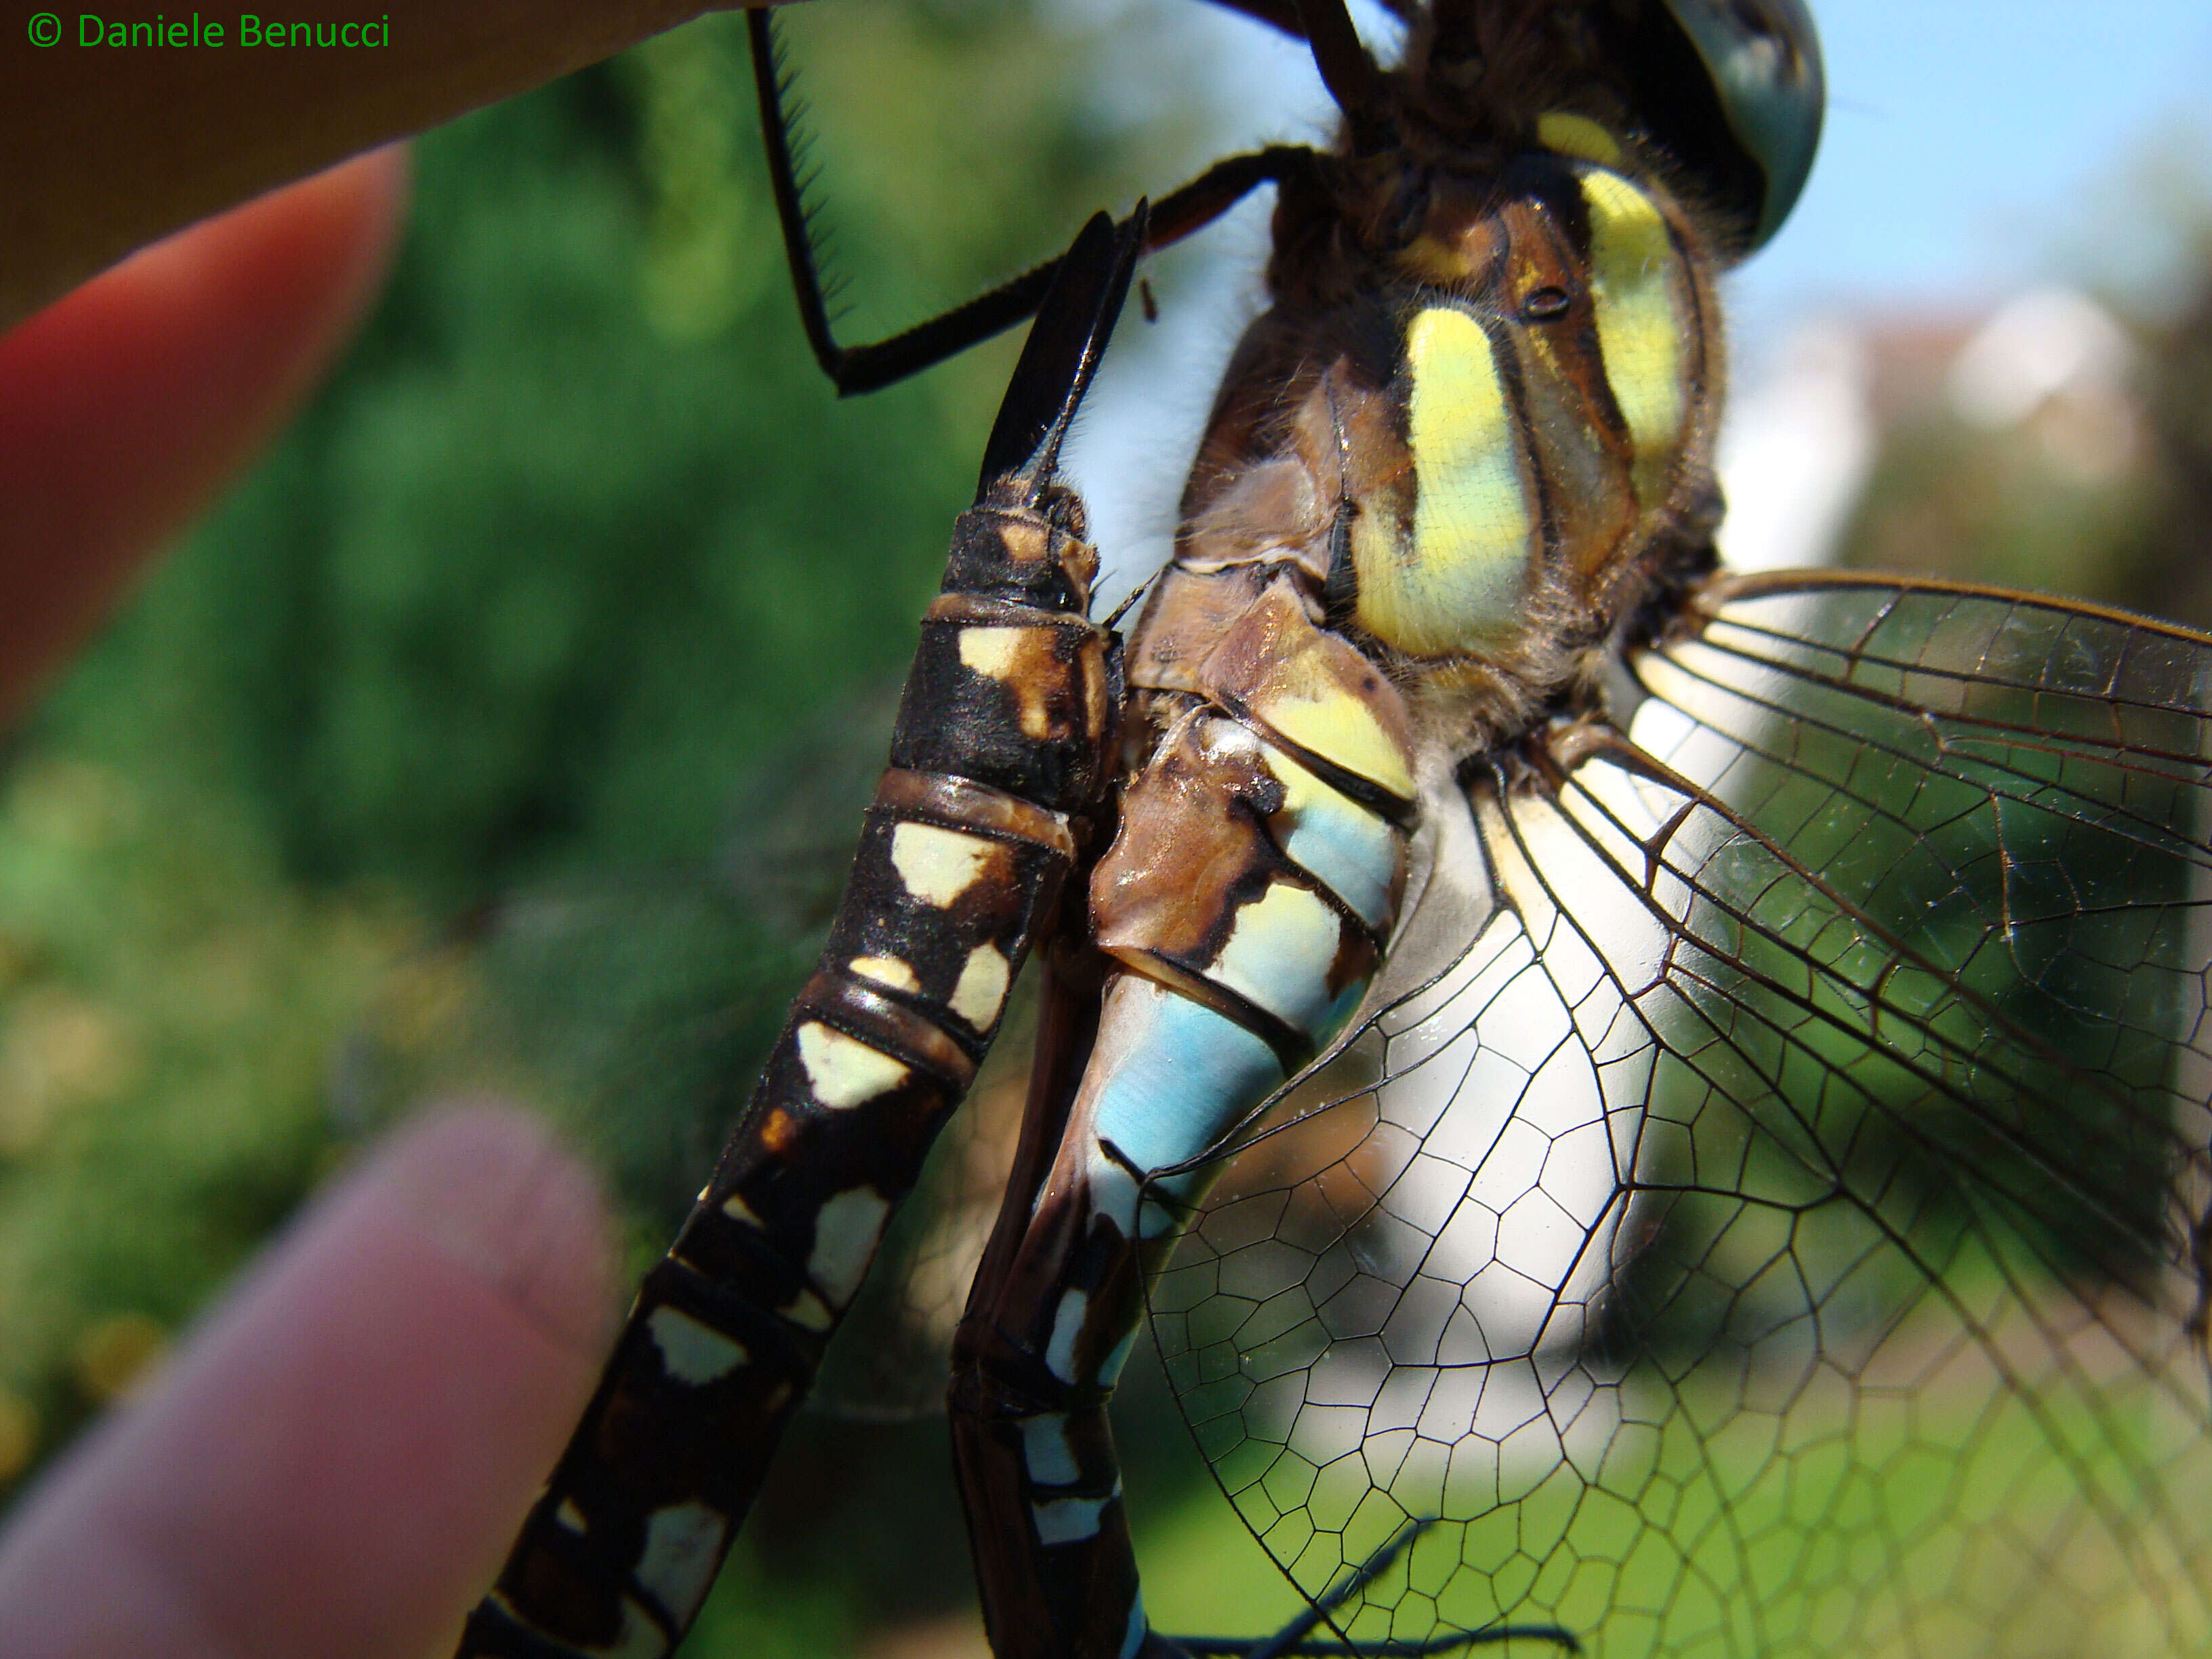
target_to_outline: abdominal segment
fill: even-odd
[[[1095,942],[1110,962],[1097,1036],[1049,1175],[1027,1209],[1018,1248],[971,1300],[955,1363],[954,1436],[994,1650],[1003,1659],[1128,1659],[1173,1651],[1150,1631],[1141,1607],[1106,1409],[1142,1313],[1144,1279],[1163,1264],[1205,1177],[1179,1167],[1211,1150],[1344,1029],[1376,969],[1404,889],[1413,767],[1407,717],[1395,690],[1346,641],[1310,620],[1291,577],[1258,583],[1237,572],[1247,600],[1201,661],[1151,665],[1188,689],[1149,690],[1156,742],[1125,796],[1121,833],[1091,880]]]

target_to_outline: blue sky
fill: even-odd
[[[1828,70],[1830,109],[1816,168],[1796,216],[1736,283],[1738,317],[1759,332],[1805,307],[1886,301],[1917,306],[1995,298],[2036,276],[2063,272],[2111,227],[2122,234],[2141,228],[2141,206],[2128,199],[2128,178],[2154,144],[2191,128],[2200,167],[2212,152],[2212,3],[2182,0],[1816,0]]]
[[[1914,306],[1996,298],[2018,283],[2065,270],[2112,225],[2127,232],[2129,204],[2113,200],[2128,171],[2159,138],[2192,125],[2201,173],[2212,177],[2212,0],[1814,0],[1830,80],[1828,121],[1813,179],[1793,221],[1740,279],[1735,306],[1758,333],[1808,307],[1889,301]],[[1221,114],[1223,147],[1278,138],[1318,140],[1327,109],[1304,52],[1274,33],[1212,8],[1158,0],[1175,28],[1136,27],[1127,67],[1139,103],[1167,83],[1210,91]],[[1179,62],[1162,64],[1158,46],[1171,34]]]

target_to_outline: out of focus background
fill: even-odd
[[[826,920],[911,641],[1015,349],[1006,341],[869,399],[836,401],[799,337],[758,155],[739,19],[714,17],[423,140],[410,234],[383,306],[334,381],[252,479],[185,543],[0,755],[0,1502],[102,1406],[143,1379],[201,1303],[311,1189],[426,1091],[495,1084],[547,1099],[635,1204],[641,1260],[696,1182]],[[1832,102],[1822,158],[1798,218],[1741,279],[1729,551],[1747,565],[1840,562],[2029,586],[2212,624],[2212,134],[2189,100],[2212,80],[2212,22],[2193,0],[2134,0],[2087,18],[2077,5],[1835,3],[1824,15]],[[1181,0],[828,0],[785,14],[831,266],[846,279],[846,337],[874,338],[1054,251],[1089,211],[1170,186],[1231,147],[1322,133],[1322,102],[1302,52],[1254,23]],[[846,1419],[802,1430],[688,1654],[945,1656],[980,1650],[942,1428],[854,1366]],[[1126,585],[1159,556],[1212,372],[1255,300],[1265,202],[1158,264],[1158,324],[1128,318],[1076,457]],[[1150,1603],[1164,1628],[1272,1629],[1290,1598],[1188,1451],[1152,1367],[1139,1361],[1124,1428]]]

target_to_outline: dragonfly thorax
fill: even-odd
[[[1710,443],[1717,393],[1711,303],[1695,233],[1663,190],[1637,179],[1602,130],[1577,117],[1547,121],[1553,148],[1525,151],[1488,178],[1431,173],[1409,234],[1352,298],[1320,303],[1316,290],[1282,294],[1240,343],[1187,490],[1178,568],[1199,574],[1247,564],[1293,571],[1316,610],[1414,694],[1438,692],[1463,710],[1476,744],[1508,737],[1551,705],[1650,588],[1651,556],[1710,493]]]

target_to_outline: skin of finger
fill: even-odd
[[[449,1651],[466,1609],[487,1585],[594,1383],[616,1313],[611,1229],[594,1182],[532,1120],[511,1109],[478,1105],[416,1128],[311,1209],[154,1382],[52,1471],[0,1547],[0,1647],[13,1659],[416,1659]]]
[[[15,12],[1,26],[13,33],[0,43],[0,155],[9,159],[0,186],[7,257],[0,261],[0,328],[21,319],[152,239],[374,146],[408,137],[590,64],[708,10],[733,9],[737,0],[383,0],[356,9],[321,1],[285,14],[321,22],[332,44],[246,44],[239,15],[210,13],[196,37],[185,11],[166,14],[169,38],[153,45],[151,9],[101,21],[148,26],[145,44],[106,45],[96,23],[89,41],[76,7]],[[339,23],[371,24],[374,36],[347,45],[333,32]],[[206,22],[225,31],[220,46],[207,43]]]
[[[0,729],[10,722],[28,694],[103,618],[143,559],[192,516],[266,442],[348,340],[380,284],[404,209],[404,157],[390,150],[368,156],[212,220],[145,251],[0,338]]]

